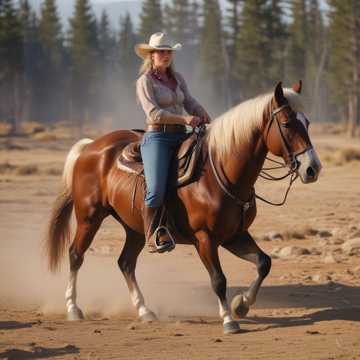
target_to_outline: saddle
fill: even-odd
[[[171,187],[179,187],[187,185],[196,179],[196,175],[199,163],[198,161],[201,154],[202,144],[204,140],[204,137],[202,133],[192,133],[180,146],[178,150],[175,154],[169,176]],[[118,168],[124,171],[138,175],[144,176],[143,164],[140,150],[140,146],[144,132],[143,130],[131,130],[137,133],[139,140],[135,142],[130,143],[124,147],[117,161]]]

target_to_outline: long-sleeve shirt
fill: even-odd
[[[167,123],[166,118],[168,114],[182,115],[184,108],[188,114],[195,116],[201,116],[205,110],[202,107],[190,94],[185,81],[179,73],[175,72],[174,75],[178,85],[175,90],[173,90],[165,84],[151,75],[150,73],[144,73],[137,79],[136,88],[137,98],[141,105],[146,115],[146,124],[158,124]]]

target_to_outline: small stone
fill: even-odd
[[[311,255],[321,255],[322,252],[318,249],[316,248],[311,248],[310,251]]]
[[[321,276],[320,274],[316,274],[311,276],[311,280],[315,282],[320,282],[321,280]]]
[[[356,238],[354,238],[345,242],[342,246],[342,249],[345,254],[350,255],[354,255],[358,252],[360,252],[360,237]]]
[[[329,254],[325,256],[322,260],[324,263],[328,264],[332,264],[337,262],[332,254]]]
[[[287,246],[283,248],[278,252],[278,256],[281,258],[284,258],[293,256],[308,255],[310,254],[310,251],[308,249],[296,246]]]
[[[101,334],[101,330],[97,329],[95,329],[94,332],[95,333]]]
[[[319,230],[318,234],[321,238],[325,238],[333,236],[333,235],[330,231],[326,230]]]
[[[218,343],[224,342],[220,339],[218,338],[217,338],[213,340],[213,342]]]
[[[136,327],[134,323],[129,324],[126,328],[128,329],[126,330],[136,330]]]
[[[185,335],[181,333],[180,333],[175,333],[174,336],[179,337],[181,337]]]
[[[267,241],[279,241],[283,240],[283,235],[278,232],[270,232],[263,236],[262,240]]]
[[[305,333],[311,335],[317,335],[321,333],[318,331],[307,330]]]

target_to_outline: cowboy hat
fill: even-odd
[[[144,43],[137,44],[135,47],[135,51],[138,56],[142,58],[146,58],[151,51],[160,50],[165,50],[176,51],[181,49],[182,45],[179,43],[170,46],[166,39],[166,35],[162,32],[158,32],[151,35],[150,39],[148,44]]]

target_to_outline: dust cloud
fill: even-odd
[[[21,229],[14,227],[3,229],[2,234],[3,242],[0,257],[0,297],[4,303],[11,303],[20,309],[33,309],[43,315],[57,314],[65,316],[66,312],[64,297],[68,274],[68,260],[64,259],[60,272],[52,275],[47,268],[47,260],[42,248],[46,215],[37,213],[31,215],[27,224],[23,223]],[[147,305],[163,320],[175,317],[204,316],[217,316],[217,305],[216,298],[210,288],[208,276],[194,250],[189,247],[179,246],[176,250],[167,255],[148,254],[145,249],[139,258],[137,269],[138,282],[143,292]],[[121,250],[123,242],[119,241],[117,249],[109,255],[88,251],[78,277],[78,304],[88,318],[107,317],[136,317],[136,312],[131,303],[129,293],[124,278],[117,265],[117,255]],[[198,269],[194,275],[194,267],[185,266],[188,261],[197,263]],[[95,238],[93,245],[101,245],[100,241]],[[106,223],[104,231],[106,234]]]

